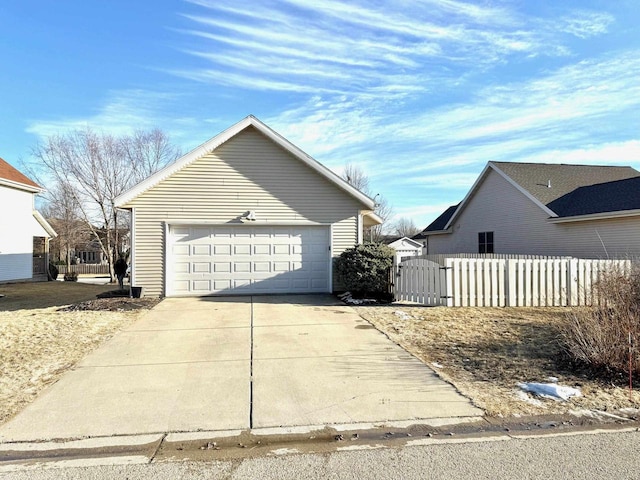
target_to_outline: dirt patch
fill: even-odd
[[[563,414],[582,409],[613,411],[629,407],[640,408],[640,394],[634,391],[631,397],[623,377],[597,378],[590,372],[575,368],[566,361],[559,339],[559,325],[565,321],[566,308],[454,308],[387,305],[354,307],[358,313],[397,343],[429,365],[491,416]],[[548,382],[550,377],[556,377],[560,384],[580,388],[583,396],[566,402],[535,398],[522,394],[517,387],[518,382]]]
[[[0,311],[12,311],[28,309],[37,309],[74,304],[96,298],[96,295],[113,289],[114,285],[96,285],[73,282],[63,282],[32,282],[5,284],[0,284],[0,295],[5,295],[0,300]]]
[[[114,297],[112,298],[101,298],[84,302],[78,304],[70,305],[57,310],[61,312],[74,311],[112,311],[119,312],[154,308],[161,300],[157,298],[136,298]]]
[[[141,299],[119,298],[95,299],[95,294],[114,287],[76,284],[65,284],[61,282],[49,282],[40,284],[23,284],[1,285],[1,291],[8,296],[0,300],[0,423],[5,422],[34,400],[42,390],[59,379],[61,375],[74,366],[82,358],[124,328],[136,321],[145,311],[158,303],[158,299]],[[33,308],[41,303],[54,305],[46,308]],[[62,309],[57,305],[68,305]],[[43,298],[36,298],[42,294]]]

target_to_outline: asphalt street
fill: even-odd
[[[510,479],[636,479],[640,478],[640,431],[504,439],[491,441],[487,439],[466,443],[455,443],[455,438],[446,443],[427,445],[407,445],[400,448],[384,448],[364,450],[344,450],[326,454],[285,454],[216,462],[172,462],[123,465],[78,466],[50,463],[44,466],[35,466],[25,470],[0,473],[0,479],[25,480],[72,479],[102,479],[125,478],[131,480],[152,478],[160,480],[223,479],[365,479]],[[91,460],[100,463],[126,462],[136,460],[121,458],[113,461],[105,459]]]

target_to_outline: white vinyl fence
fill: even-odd
[[[613,269],[629,272],[631,267],[630,260],[595,260],[560,258],[546,259],[447,258],[443,260],[444,266],[425,258],[417,258],[404,261],[397,265],[394,291],[397,300],[416,302],[426,305],[463,306],[573,306],[593,304],[591,287],[602,272]]]

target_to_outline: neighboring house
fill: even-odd
[[[332,259],[348,248],[362,241],[363,227],[381,223],[374,211],[374,201],[353,187],[253,116],[249,116],[116,198],[116,206],[132,211],[131,245],[132,285],[145,288],[145,295],[160,296],[227,294],[329,292],[338,287],[333,276]]]
[[[414,239],[423,242],[425,254],[459,253],[492,253],[572,256],[584,258],[640,257],[640,173],[630,167],[497,162],[489,162],[462,202],[449,208]]]
[[[421,255],[423,245],[419,241],[411,239],[407,237],[400,237],[396,236],[394,237],[388,237],[383,240],[385,244],[392,248],[396,251],[396,261],[400,262],[403,258]]]
[[[108,264],[107,256],[103,251],[100,243],[95,237],[94,230],[102,240],[106,239],[106,232],[105,228],[95,227],[91,229],[83,220],[68,220],[53,218],[47,219],[58,233],[57,237],[50,242],[50,256],[53,262],[66,262],[68,254],[71,263]],[[115,245],[115,229],[110,230],[112,237],[111,241],[114,259],[122,252],[128,254],[130,247],[130,234],[128,228],[118,228],[117,249]]]
[[[0,282],[32,280],[47,280],[48,249],[49,238],[55,237],[56,233],[46,221],[34,208],[34,201],[37,194],[43,191],[41,187],[6,162],[0,158]]]

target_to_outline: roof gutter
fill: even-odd
[[[2,185],[21,190],[26,191],[33,193],[39,193],[44,192],[44,189],[40,187],[36,187],[22,183],[9,180],[4,178],[0,178],[0,185]]]
[[[560,217],[549,218],[547,222],[554,223],[568,223],[585,221],[611,219],[629,217],[636,216],[640,216],[640,209],[636,209],[632,210],[628,210],[613,212],[603,212],[592,214],[580,215],[576,216]]]
[[[426,236],[436,235],[447,234],[451,234],[453,230],[451,229],[453,228],[446,228],[448,229],[433,231],[424,231],[420,233]]]

